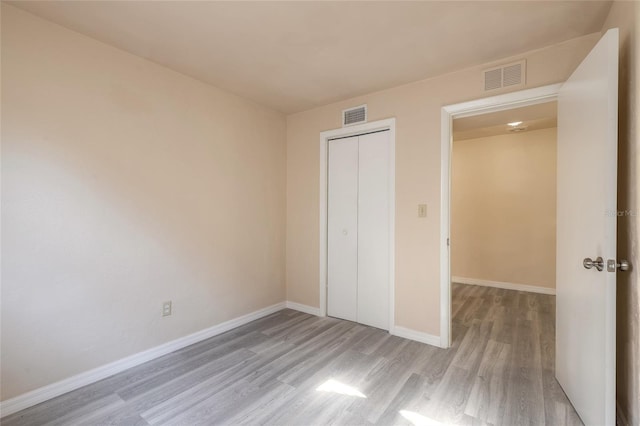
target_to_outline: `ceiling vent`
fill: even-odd
[[[518,62],[512,63],[489,69],[483,71],[484,87],[484,91],[490,91],[503,88],[523,86],[525,84],[526,70],[526,59]]]
[[[362,105],[353,108],[347,109],[342,111],[342,126],[344,127],[364,123],[366,123],[367,119],[367,105]]]

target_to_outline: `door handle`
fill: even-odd
[[[604,268],[604,262],[602,257],[599,257],[594,260],[590,258],[585,258],[583,261],[583,265],[585,269],[592,269],[594,266],[598,271],[602,271]]]
[[[607,262],[607,271],[610,272],[615,272],[619,269],[621,271],[628,271],[630,268],[630,263],[626,260],[622,259],[619,263],[614,259],[609,259]]]

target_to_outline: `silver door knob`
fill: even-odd
[[[583,265],[585,269],[590,269],[594,267],[599,271],[602,271],[604,268],[604,262],[602,257],[598,257],[597,259],[593,260],[590,258],[585,258],[583,261]]]
[[[621,270],[622,271],[627,271],[630,269],[630,265],[628,261],[626,260],[621,260],[620,263],[616,263],[617,268]]]
[[[607,271],[610,272],[616,272],[617,270],[624,271],[628,271],[630,268],[630,263],[626,260],[622,259],[619,263],[614,259],[609,259],[607,262]]]

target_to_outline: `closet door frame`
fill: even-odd
[[[329,140],[337,138],[356,136],[377,131],[389,130],[389,174],[390,178],[389,187],[389,199],[390,203],[389,220],[389,332],[393,334],[395,323],[395,199],[395,139],[396,121],[394,117],[382,120],[326,131],[320,133],[320,158],[319,243],[319,312],[320,316],[327,316],[327,292],[328,288],[327,273],[327,261],[328,255],[327,232],[328,204],[327,200],[328,190],[328,150]]]

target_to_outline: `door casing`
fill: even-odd
[[[452,139],[452,127],[453,119],[467,117],[528,106],[548,102],[556,101],[562,84],[555,84],[465,102],[442,107],[441,112],[441,180],[440,267],[440,347],[448,349],[451,345],[451,278],[449,241],[450,237],[451,161]]]
[[[382,120],[326,131],[320,133],[320,169],[319,230],[319,284],[320,316],[327,316],[327,232],[328,156],[328,141],[332,139],[359,135],[382,130],[389,130],[390,156],[390,167],[389,198],[391,207],[389,213],[389,332],[393,335],[395,324],[395,141],[396,121],[394,117]]]

